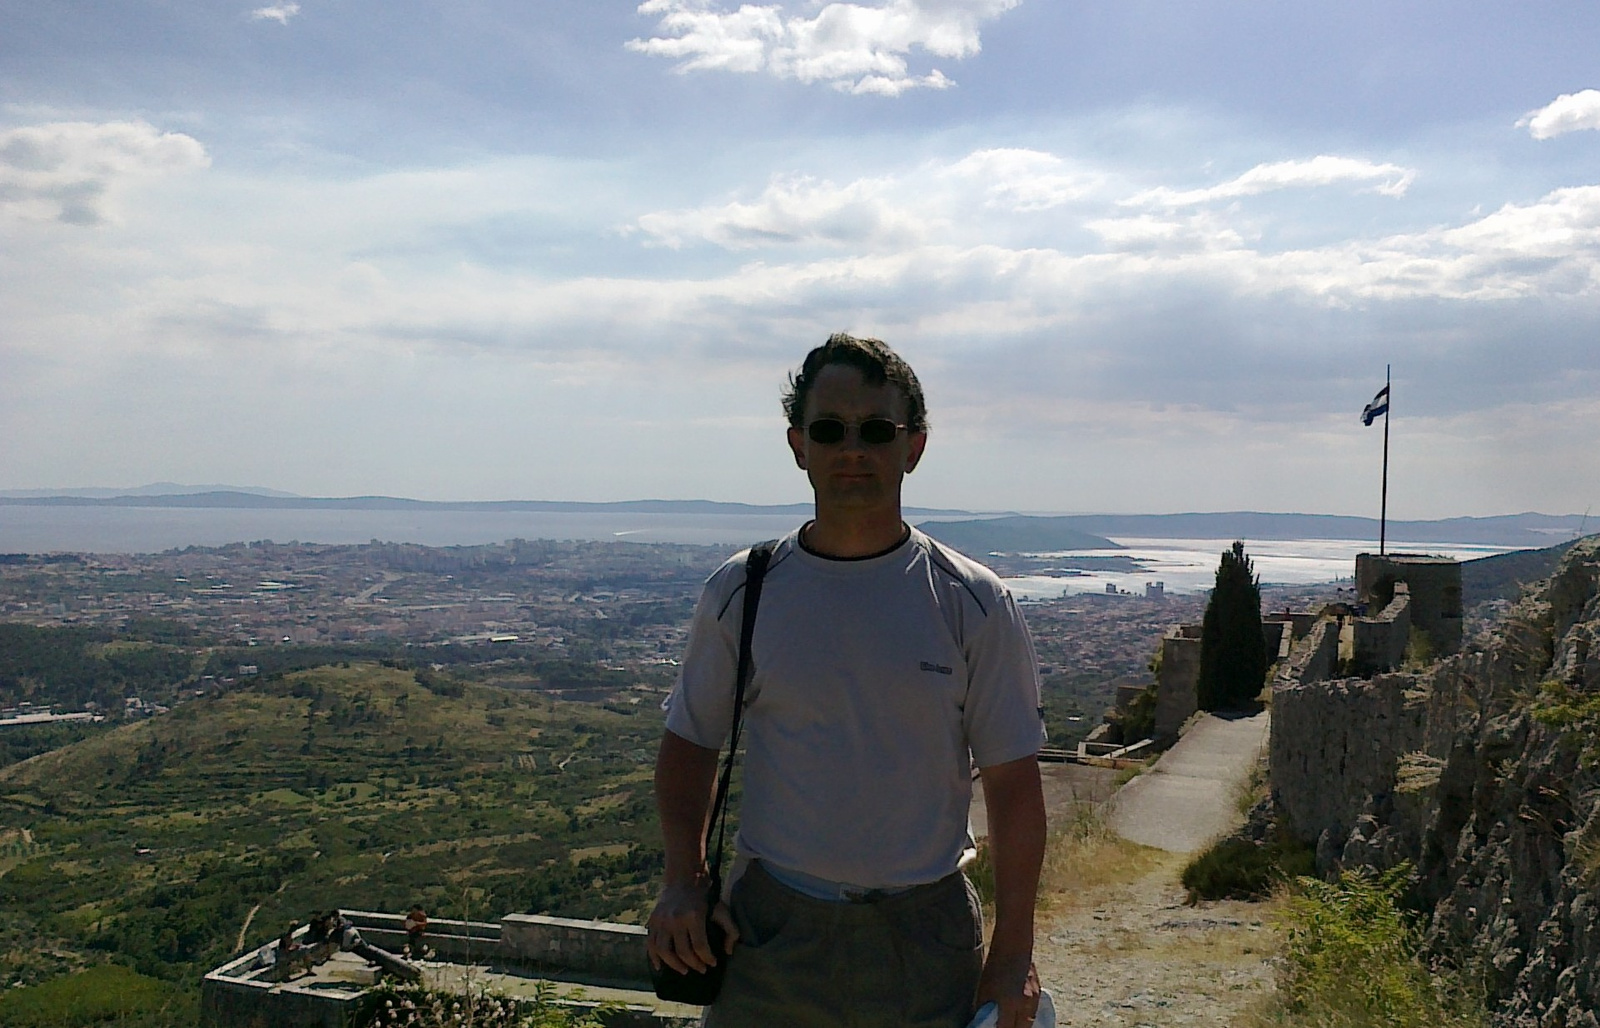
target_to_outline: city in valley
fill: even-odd
[[[114,632],[111,641],[182,643],[225,655],[155,689],[130,710],[227,687],[243,677],[306,664],[295,655],[344,649],[352,657],[397,657],[486,684],[531,689],[556,697],[635,706],[670,688],[696,599],[705,577],[734,551],[734,547],[514,539],[499,545],[439,547],[379,542],[357,545],[257,542],[138,555],[84,554],[0,556],[0,621],[46,628],[75,627]],[[1198,620],[1203,596],[1075,594],[1025,604],[1038,651],[1053,742],[1074,745],[1112,702],[1117,685],[1149,679],[1148,665],[1163,632],[1174,623]],[[1334,598],[1331,586],[1264,590],[1268,609]],[[8,703],[48,700],[13,688]]]

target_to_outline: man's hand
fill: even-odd
[[[703,971],[718,961],[706,937],[705,922],[709,875],[704,844],[707,820],[719,751],[695,745],[669,730],[664,733],[655,769],[655,786],[665,851],[664,886],[648,922],[647,951],[653,968],[669,967],[678,972]],[[726,906],[719,902],[713,916],[728,933],[728,953],[738,935]]]
[[[703,972],[717,963],[720,956],[731,954],[739,936],[727,905],[719,901],[711,915],[727,934],[724,954],[715,954],[708,940],[705,925],[707,881],[702,875],[688,881],[666,885],[648,921],[647,949],[652,966],[658,969],[664,965],[680,973]]]
[[[991,858],[995,873],[995,923],[976,998],[977,1007],[994,1000],[999,1008],[998,1028],[1030,1028],[1039,1003],[1040,986],[1032,960],[1035,901],[1046,838],[1046,820],[1037,758],[1029,757],[979,769],[988,815]]]
[[[1008,953],[992,948],[981,975],[975,1003],[980,1008],[988,1002],[995,1002],[998,1008],[997,1028],[1031,1028],[1039,1005],[1040,985],[1030,952]]]

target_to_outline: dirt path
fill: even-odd
[[[1090,886],[1040,919],[1036,957],[1042,981],[1056,1000],[1059,1025],[1105,1028],[1237,1027],[1241,1014],[1271,989],[1272,969],[1268,960],[1277,942],[1262,905],[1237,902],[1204,903],[1189,907],[1177,879],[1185,860],[1184,856],[1145,850],[1141,872],[1122,881]]]
[[[1043,982],[1055,998],[1060,1026],[1108,1028],[1236,1028],[1247,1019],[1241,1016],[1271,990],[1277,939],[1264,905],[1225,901],[1188,906],[1178,877],[1191,854],[1231,828],[1241,818],[1234,798],[1258,758],[1268,730],[1265,713],[1253,718],[1203,718],[1149,771],[1127,784],[1103,810],[1107,834],[1081,838],[1057,870],[1058,896],[1037,927],[1036,959]]]

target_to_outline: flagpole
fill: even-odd
[[[1389,446],[1389,432],[1390,410],[1392,406],[1391,375],[1391,366],[1386,364],[1386,376],[1385,395],[1383,462],[1381,503],[1380,516],[1380,557],[1386,554],[1386,519]]]

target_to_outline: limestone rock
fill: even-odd
[[[1429,956],[1480,976],[1491,1002],[1497,1028],[1600,1028],[1600,800],[1600,648],[1600,542],[1590,540],[1571,549],[1552,578],[1517,605],[1496,632],[1420,673],[1328,680],[1282,675],[1274,684],[1271,776],[1273,816],[1283,828],[1317,847],[1319,871],[1362,865],[1386,868],[1409,860],[1415,867],[1414,900],[1429,913],[1425,931]]]

